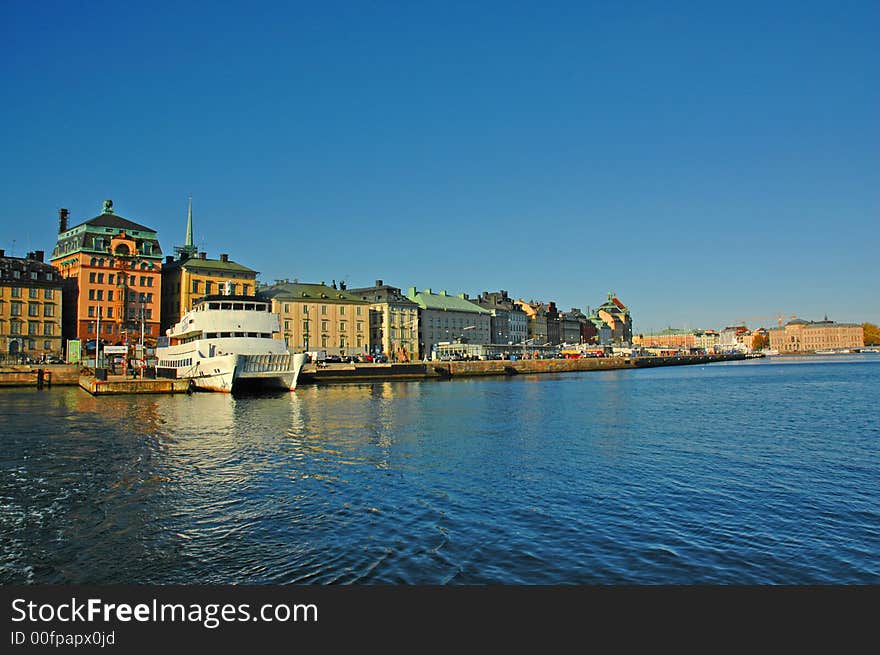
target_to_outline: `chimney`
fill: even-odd
[[[173,263],[174,259],[175,258],[171,255],[167,255],[166,258],[166,264],[170,264]]]
[[[203,251],[198,254],[199,259],[204,260],[206,259],[206,252]]]
[[[44,261],[44,251],[40,250],[38,250],[33,252],[33,257],[35,261],[43,263]]]
[[[375,285],[377,287],[382,287],[383,285],[383,280],[379,279],[377,279]]]
[[[220,261],[226,263],[229,261],[228,258],[228,254],[224,253],[220,254]]]
[[[59,208],[59,234],[66,231],[68,228],[68,219],[69,213],[68,209],[64,208]]]

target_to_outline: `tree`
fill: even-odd
[[[880,328],[875,324],[866,322],[862,324],[864,335],[864,345],[880,345]]]

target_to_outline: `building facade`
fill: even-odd
[[[562,313],[561,332],[561,337],[562,343],[569,344],[574,344],[585,343],[582,339],[582,325],[587,319],[586,315],[577,308],[573,308],[569,312]]]
[[[609,292],[606,302],[599,306],[595,313],[595,317],[601,319],[611,330],[613,345],[622,346],[626,346],[632,343],[633,338],[632,329],[632,318],[629,309],[616,296],[613,292]]]
[[[508,294],[504,289],[497,292],[484,292],[470,301],[491,312],[490,323],[491,342],[497,344],[522,344],[527,337],[527,318],[525,313]]]
[[[106,200],[101,214],[71,228],[67,225],[69,213],[67,209],[60,209],[58,238],[50,262],[59,272],[63,281],[63,338],[81,339],[86,345],[99,339],[106,344],[136,344],[142,341],[147,346],[153,346],[160,333],[160,312],[162,253],[156,231],[115,214],[112,201]]]
[[[281,332],[277,338],[283,338],[291,352],[325,351],[329,355],[347,356],[368,353],[370,349],[369,323],[370,317],[370,303],[344,290],[326,285],[283,281],[271,286],[260,288],[256,295],[272,302],[272,310],[280,316]]]
[[[420,357],[430,357],[435,350],[435,346],[441,343],[463,342],[483,344],[491,343],[491,312],[471,302],[467,294],[450,295],[444,290],[435,294],[429,287],[420,292],[414,287],[410,287],[406,296],[420,307],[419,319]]]
[[[256,294],[256,279],[258,272],[229,259],[228,254],[220,254],[219,259],[209,259],[205,252],[200,252],[193,258],[177,258],[168,256],[162,270],[162,303],[161,326],[163,333],[192,308],[195,301],[207,295],[224,293],[228,285],[230,293],[237,295],[251,296]]]
[[[0,358],[13,362],[27,359],[38,361],[45,356],[62,356],[62,282],[58,271],[52,266],[44,262],[44,253],[40,251],[30,253],[24,258],[6,256],[5,251],[0,249]]]
[[[542,303],[531,301],[527,302],[520,299],[515,302],[522,310],[526,316],[527,324],[527,336],[526,341],[536,345],[540,345],[549,344],[548,337],[548,320],[546,306]]]
[[[858,349],[864,347],[864,333],[862,325],[845,323],[837,323],[827,320],[811,322],[800,319],[790,321],[783,328],[769,329],[770,347],[781,352],[812,352],[826,350],[845,350]]]
[[[348,293],[370,303],[369,316],[369,340],[371,352],[385,355],[391,361],[412,361],[419,358],[419,306],[404,295],[401,289],[384,284],[382,280],[377,280],[374,287],[347,289]]]

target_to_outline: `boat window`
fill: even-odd
[[[220,335],[221,338],[226,338],[231,336],[232,335],[228,332],[221,332]]]
[[[260,333],[260,337],[265,338],[271,338],[271,334],[269,333]]]
[[[242,337],[246,336],[246,333],[240,332],[235,332],[234,335],[236,337]]]
[[[244,305],[244,309],[247,311],[253,311],[255,306],[254,305],[253,303],[247,303]]]
[[[234,303],[232,307],[233,310],[243,310],[244,306],[243,307],[243,303]]]
[[[211,338],[215,338],[217,337],[217,333],[206,333],[206,338],[211,339]]]
[[[226,310],[230,310],[232,307],[232,303],[221,303],[221,309]]]
[[[249,337],[257,337],[260,335],[256,332],[248,332],[247,335]]]
[[[257,304],[256,307],[256,311],[267,311],[267,306],[263,304]]]
[[[209,309],[214,310],[219,310],[220,308],[220,303],[215,303],[209,303]]]

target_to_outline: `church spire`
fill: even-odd
[[[185,244],[182,246],[175,246],[174,250],[177,254],[180,260],[186,260],[193,257],[198,253],[193,241],[192,208],[192,198],[190,195],[188,204],[187,221]]]
[[[184,244],[187,249],[192,249],[194,244],[193,243],[193,236],[192,213],[192,198],[193,197],[189,196],[188,208],[187,223],[186,233],[185,244]]]

